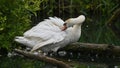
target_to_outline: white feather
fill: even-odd
[[[78,17],[74,19],[69,19],[65,22],[67,23],[67,22],[71,22],[67,24],[74,24],[74,26],[72,27],[67,28],[65,31],[62,31],[61,28],[62,28],[64,23],[65,23],[64,21],[59,18],[55,17],[49,17],[49,19],[46,19],[35,26],[29,30],[24,33],[23,37],[16,37],[15,40],[16,41],[25,45],[32,48],[31,52],[32,51],[39,49],[40,49],[45,52],[53,51],[57,51],[60,48],[65,46],[70,43],[78,41],[79,38],[81,34],[81,24],[78,24],[79,20],[82,20],[83,18],[83,21],[79,23],[82,23],[85,19],[85,17],[78,16],[80,17]],[[78,23],[76,24],[75,25],[75,20]]]

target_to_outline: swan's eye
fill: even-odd
[[[62,24],[65,26],[68,24],[66,23]]]

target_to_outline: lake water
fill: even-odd
[[[58,54],[60,55],[51,56],[65,62],[66,63],[67,63],[73,67],[74,68],[120,68],[120,57],[111,55],[94,54],[90,54],[88,53],[84,54],[80,53],[71,53],[73,52],[65,53],[64,52],[62,53],[62,52]],[[42,62],[37,60],[31,59],[29,59],[25,57],[18,56],[8,57],[2,57],[4,56],[0,57],[0,68],[56,68],[56,66],[50,65],[52,64]]]

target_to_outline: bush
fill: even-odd
[[[39,8],[41,2],[43,1],[39,0],[1,0],[0,5],[0,49],[5,48],[3,49],[11,50],[11,47],[16,47],[15,42],[14,44],[14,40],[15,36],[20,35],[22,35],[24,31],[28,29],[30,27],[31,17],[32,15],[36,15],[36,11],[41,9],[40,8],[40,6]]]

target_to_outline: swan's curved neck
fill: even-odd
[[[78,25],[74,25],[71,33],[72,35],[71,37],[72,39],[71,43],[73,41],[75,41],[75,42],[79,40],[79,38],[81,35],[81,24],[76,24]]]
[[[81,24],[77,24],[73,26],[73,31],[77,32],[81,31]]]

